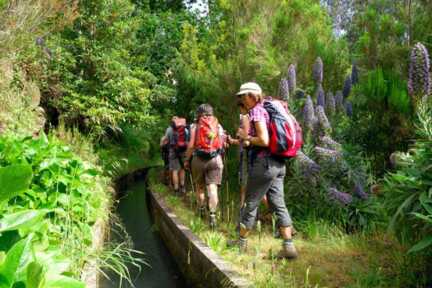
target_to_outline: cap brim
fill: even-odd
[[[257,91],[248,89],[247,90],[243,90],[238,92],[236,95],[238,96],[249,93],[257,93]]]

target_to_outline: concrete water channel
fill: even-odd
[[[187,287],[183,278],[173,258],[164,244],[154,224],[150,211],[146,184],[144,180],[138,180],[119,190],[120,198],[117,208],[117,213],[125,227],[126,231],[130,236],[133,242],[134,249],[141,251],[145,254],[144,258],[148,265],[141,265],[141,272],[135,267],[129,267],[131,272],[133,283],[136,288]],[[103,288],[118,288],[120,283],[120,278],[113,276],[111,281],[103,279],[99,285]],[[133,287],[123,280],[123,287]]]

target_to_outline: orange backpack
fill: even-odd
[[[201,116],[197,124],[195,142],[196,152],[199,157],[206,159],[210,159],[215,157],[221,153],[222,147],[222,142],[221,135],[219,135],[219,123],[217,118],[213,116]]]

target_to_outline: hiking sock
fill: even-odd
[[[211,229],[215,229],[216,225],[216,213],[213,211],[214,212],[210,211],[209,220],[209,225]]]
[[[240,252],[245,252],[247,249],[247,238],[240,236],[239,239],[239,248]]]
[[[286,244],[286,246],[290,246],[294,244],[293,243],[292,239],[284,239],[282,243],[285,247]]]

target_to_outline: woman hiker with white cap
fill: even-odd
[[[292,221],[285,204],[284,195],[284,179],[286,171],[285,161],[274,157],[270,154],[269,145],[269,132],[270,118],[269,114],[263,105],[263,98],[261,86],[253,82],[241,84],[240,91],[236,94],[249,112],[250,128],[248,132],[239,129],[237,135],[241,140],[250,142],[249,157],[249,164],[245,203],[243,208],[244,210],[241,216],[239,239],[231,242],[230,244],[238,244],[241,252],[247,251],[247,237],[254,224],[259,204],[264,195],[267,195],[270,206],[272,210],[276,215],[281,235],[283,239],[282,248],[276,257],[292,259],[298,255],[292,240]]]

